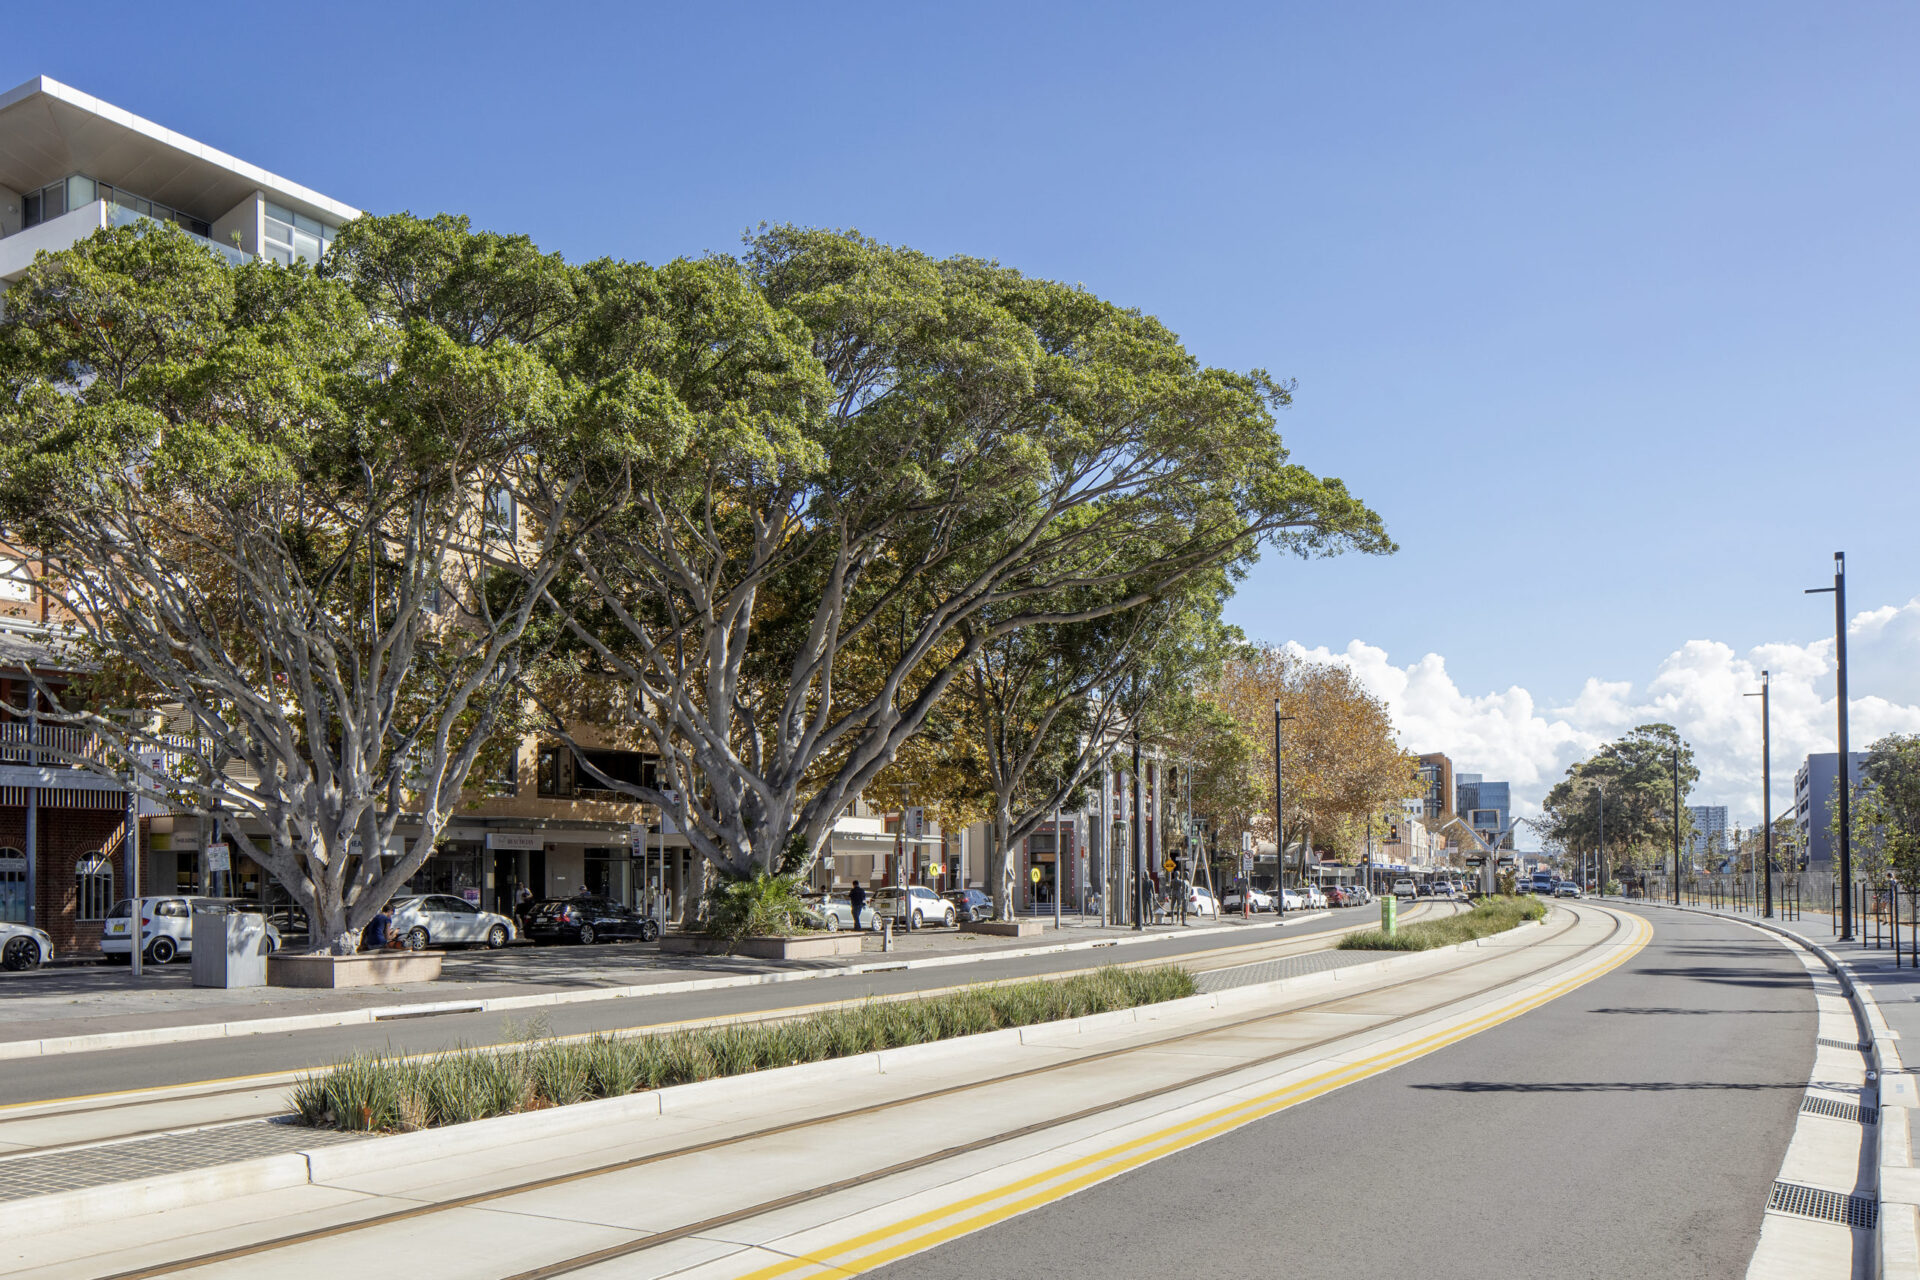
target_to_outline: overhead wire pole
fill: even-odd
[[[1744,696],[1762,698],[1763,776],[1763,825],[1764,859],[1763,873],[1764,893],[1763,918],[1773,918],[1773,824],[1770,799],[1770,672],[1762,670],[1762,690]]]
[[[1830,588],[1806,589],[1805,594],[1833,593],[1835,599],[1837,734],[1838,738],[1839,822],[1841,905],[1841,922],[1840,941],[1854,940],[1854,918],[1852,897],[1850,799],[1850,759],[1849,755],[1844,552],[1834,552],[1834,584]]]
[[[1596,781],[1597,850],[1596,854],[1597,872],[1596,892],[1604,897],[1607,883],[1607,871],[1604,849],[1604,785]]]
[[[1133,882],[1133,928],[1137,931],[1144,931],[1144,855],[1141,842],[1142,809],[1141,752],[1138,728],[1133,731],[1132,768],[1131,843],[1129,863],[1129,877]]]

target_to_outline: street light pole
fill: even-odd
[[[1283,917],[1285,912],[1284,881],[1284,847],[1283,758],[1283,723],[1296,717],[1282,715],[1280,698],[1276,697],[1273,703],[1275,738],[1275,773],[1276,795],[1275,809],[1276,831],[1276,915]]]
[[[1835,597],[1836,657],[1836,694],[1838,731],[1839,831],[1842,893],[1840,941],[1854,940],[1850,834],[1850,759],[1849,755],[1844,552],[1834,552],[1834,585],[1828,588],[1806,589],[1805,594],[1833,593]]]
[[[1598,835],[1596,860],[1598,874],[1596,888],[1596,893],[1604,896],[1606,888],[1606,868],[1604,852],[1604,784],[1595,782]]]
[[[1773,918],[1773,892],[1772,879],[1773,857],[1773,827],[1770,798],[1770,672],[1762,670],[1762,689],[1757,693],[1749,693],[1743,696],[1762,698],[1763,773],[1763,826],[1764,860],[1763,872],[1764,894],[1763,918]]]
[[[1672,754],[1673,802],[1673,884],[1672,889],[1673,905],[1678,906],[1680,899],[1680,808],[1679,771],[1679,750],[1676,745]]]
[[[1133,928],[1138,933],[1146,928],[1146,906],[1143,881],[1146,877],[1144,854],[1140,848],[1140,731],[1133,731],[1133,858],[1127,859],[1127,875],[1133,879]]]

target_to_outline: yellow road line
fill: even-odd
[[[1652,940],[1652,924],[1626,913],[1634,931],[1619,952],[1541,991],[1399,1048],[1325,1071],[1299,1082],[1235,1103],[947,1205],[849,1238],[812,1254],[793,1257],[748,1273],[741,1280],[772,1280],[809,1267],[834,1276],[851,1276],[995,1224],[1146,1164],[1355,1082],[1377,1075],[1508,1021],[1596,979],[1626,963]],[[977,1208],[981,1212],[837,1264],[830,1261]]]

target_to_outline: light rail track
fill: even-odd
[[[198,1268],[353,1234],[621,1172],[963,1094],[1226,1033],[1416,985],[1433,975],[1421,974],[1403,980],[1224,1023],[876,1103],[770,1125],[739,1134],[684,1145],[412,1207],[373,1214],[359,1220],[297,1232],[104,1276],[100,1280],[153,1280]],[[887,1166],[649,1234],[639,1239],[569,1257],[509,1276],[503,1280],[549,1280],[831,1195],[865,1183],[908,1172],[1161,1097],[1332,1045],[1357,1033],[1349,1029],[1118,1098],[893,1163]],[[1585,905],[1613,919],[1608,934],[1569,955],[1562,955],[1469,992],[1414,1011],[1381,1019],[1364,1029],[1369,1034],[1469,1002],[1552,969],[1574,965],[1585,956],[1617,942],[1635,918],[1620,911],[1590,903]],[[1539,944],[1549,943],[1578,926],[1578,914],[1571,912]],[[1456,972],[1511,954],[1492,949]]]

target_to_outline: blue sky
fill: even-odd
[[[1912,400],[1920,341],[1917,8],[1743,3],[1730,4],[922,5],[330,4],[322,7],[93,5],[83,33],[68,6],[13,7],[0,48],[0,81],[44,73],[369,210],[459,211],[574,257],[659,259],[728,248],[761,219],[848,227],[939,254],[962,251],[1071,281],[1163,317],[1205,361],[1298,379],[1297,403],[1281,423],[1298,462],[1343,478],[1382,513],[1403,551],[1387,560],[1263,564],[1232,611],[1251,635],[1346,655],[1357,640],[1402,670],[1437,653],[1459,698],[1497,701],[1523,689],[1536,712],[1573,707],[1590,681],[1628,684],[1643,701],[1688,641],[1723,645],[1739,664],[1767,643],[1816,648],[1832,621],[1824,598],[1801,596],[1846,548],[1857,607],[1900,606],[1920,594],[1909,493],[1920,470]],[[1492,748],[1460,767],[1523,773]]]

